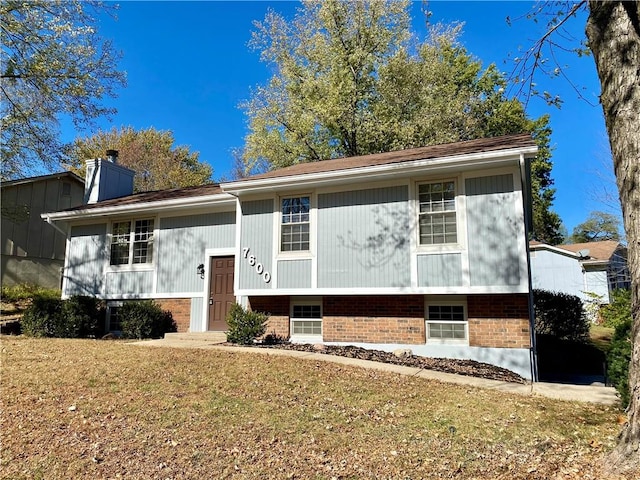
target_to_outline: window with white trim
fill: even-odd
[[[456,193],[455,180],[442,181],[418,184],[418,201],[419,245],[427,245],[452,244],[457,243]]]
[[[300,196],[298,197],[289,197],[281,199],[281,233],[280,252],[309,251],[310,227],[310,196]]]
[[[441,304],[427,304],[426,315],[427,343],[468,343],[468,322],[466,316],[465,306],[462,304]]]
[[[322,336],[322,316],[321,305],[319,304],[296,304],[292,305],[291,325],[291,335],[318,336]]]
[[[122,265],[145,264],[152,263],[153,257],[154,221],[153,219],[132,220],[113,222],[112,229],[110,251],[110,265]]]

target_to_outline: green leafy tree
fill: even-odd
[[[102,106],[102,99],[115,96],[116,88],[125,84],[125,75],[116,69],[118,56],[109,42],[101,39],[96,28],[96,15],[112,8],[97,1],[65,0],[35,0],[25,1],[5,0],[0,3],[0,24],[2,51],[0,97],[1,160],[1,179],[16,178],[40,169],[50,169],[60,161],[62,148],[58,123],[62,117],[70,118],[78,129],[90,126],[96,118],[111,114],[113,110]]]
[[[75,140],[69,149],[67,168],[84,177],[86,159],[104,157],[106,149],[114,149],[119,151],[118,163],[137,172],[134,178],[134,188],[136,192],[149,191],[190,186],[211,183],[212,169],[210,165],[200,162],[198,152],[190,152],[187,146],[175,146],[172,131],[159,131],[152,127],[144,130],[135,130],[131,127],[120,127],[106,132],[101,131],[90,137]]]
[[[245,172],[285,167],[297,163],[359,155],[514,133],[531,132],[540,146],[540,152],[532,167],[532,183],[534,195],[534,236],[553,245],[561,242],[559,216],[550,210],[554,195],[548,118],[528,119],[521,102],[505,97],[506,81],[495,65],[484,68],[457,41],[461,26],[431,26],[428,37],[421,41],[410,29],[409,2],[381,0],[362,2],[306,0],[291,22],[271,10],[262,22],[257,22],[251,45],[262,52],[262,60],[272,66],[274,73],[267,85],[257,87],[250,100],[243,104],[249,120],[249,131],[242,156]]]
[[[620,221],[615,215],[599,211],[595,211],[590,213],[589,217],[585,221],[574,228],[572,235],[570,239],[573,243],[581,243],[608,240],[620,240],[619,227],[620,229]]]

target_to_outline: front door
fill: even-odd
[[[233,289],[234,279],[234,256],[226,257],[212,257],[210,260],[209,304],[208,319],[208,331],[226,331],[228,328],[226,321],[227,314],[231,306],[236,300]]]

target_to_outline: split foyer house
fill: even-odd
[[[533,375],[529,268],[527,250],[529,163],[538,150],[529,135],[513,135],[297,165],[226,183],[136,194],[102,195],[101,177],[116,169],[115,177],[134,174],[107,160],[92,160],[87,185],[89,204],[42,216],[67,232],[67,252],[62,295],[92,295],[104,299],[109,306],[108,329],[118,330],[117,307],[129,299],[153,299],[172,312],[181,332],[225,331],[225,314],[233,301],[270,314],[268,330],[298,342],[355,345],[385,350],[407,347],[418,355],[472,359],[503,366],[531,379]]]

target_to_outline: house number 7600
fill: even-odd
[[[243,258],[247,259],[249,265],[255,268],[256,273],[262,277],[265,283],[269,283],[271,279],[271,275],[268,271],[264,270],[262,263],[257,262],[256,256],[250,253],[250,248],[246,247],[242,250]]]

